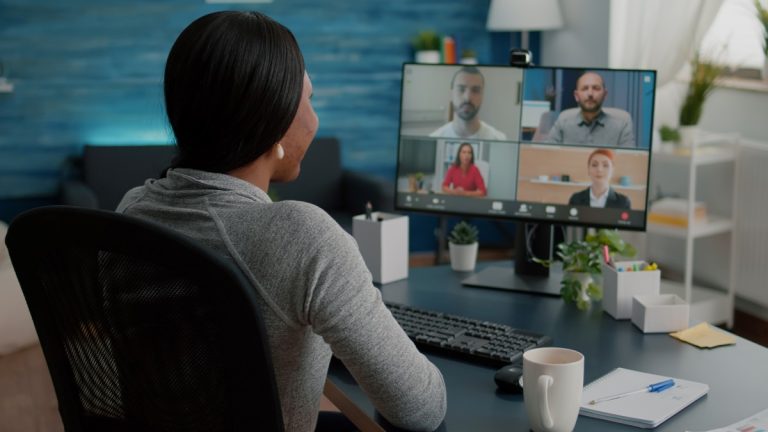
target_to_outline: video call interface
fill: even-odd
[[[640,230],[645,228],[656,71],[632,70],[420,64],[404,64],[403,69],[397,175],[397,209],[542,221]]]

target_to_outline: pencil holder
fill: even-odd
[[[385,284],[408,277],[409,238],[409,222],[407,216],[380,212],[372,212],[369,217],[365,214],[358,215],[353,217],[353,235],[358,244],[362,256],[372,276],[374,282]]]
[[[660,270],[642,270],[648,265],[643,261],[624,261],[617,262],[612,265],[602,263],[603,283],[603,310],[616,319],[628,319],[632,317],[633,295],[644,295],[659,294],[660,284]]]

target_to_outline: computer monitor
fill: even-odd
[[[597,68],[478,66],[407,63],[403,66],[395,207],[400,210],[426,212],[434,214],[498,218],[545,226],[560,224],[645,231],[656,75],[653,70],[624,70]],[[533,230],[521,230],[527,250]],[[559,286],[550,291],[559,292]]]

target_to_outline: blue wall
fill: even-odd
[[[271,4],[237,5],[206,5],[203,0],[33,0],[0,0],[0,60],[4,63],[7,77],[16,85],[14,94],[0,94],[0,199],[53,196],[56,192],[61,164],[68,155],[76,154],[84,143],[151,143],[171,141],[163,113],[161,79],[166,55],[177,34],[196,17],[215,10],[233,8],[261,10],[291,28],[302,46],[315,89],[314,103],[321,121],[319,135],[333,135],[341,138],[345,166],[394,176],[401,62],[412,60],[410,38],[419,30],[432,28],[443,34],[455,34],[462,46],[475,48],[481,61],[491,62],[492,37],[485,29],[489,0],[393,0],[385,2],[370,0],[276,0]]]
[[[393,178],[395,171],[401,64],[412,59],[410,40],[419,30],[430,29],[456,37],[458,48],[474,48],[481,63],[507,63],[510,33],[488,33],[485,29],[489,0],[321,0],[274,0],[272,4],[235,5],[208,5],[201,0],[0,0],[0,61],[4,62],[6,76],[16,86],[13,94],[0,93],[0,220],[9,220],[25,208],[54,203],[62,165],[68,156],[77,155],[84,144],[163,143],[172,141],[164,116],[161,81],[166,55],[179,32],[195,18],[220,9],[254,9],[266,13],[292,29],[303,50],[314,87],[313,103],[320,118],[320,135],[338,136],[343,144],[343,165]],[[412,250],[431,250],[434,246],[435,216],[412,214]],[[481,242],[488,244],[508,243],[508,236],[494,224],[481,222]]]

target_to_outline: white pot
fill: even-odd
[[[680,134],[680,145],[687,147],[692,147],[697,142],[699,134],[699,129],[697,125],[693,125],[691,126],[680,126],[678,130]]]
[[[475,267],[478,249],[478,244],[477,242],[467,245],[458,245],[449,242],[449,250],[451,265],[452,269],[456,271],[473,271]]]
[[[428,63],[435,64],[440,63],[440,51],[436,50],[425,50],[421,51],[416,51],[415,55],[415,59],[416,63]]]

